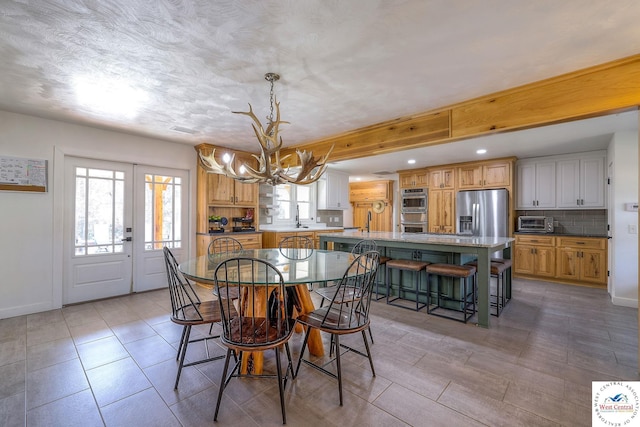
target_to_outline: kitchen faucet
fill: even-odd
[[[368,211],[366,226],[367,233],[371,232],[370,231],[370,224],[372,219],[372,215],[371,211]]]
[[[297,203],[296,208],[296,228],[300,228],[302,224],[300,222],[300,215],[299,206]]]

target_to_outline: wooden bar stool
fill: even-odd
[[[490,268],[490,276],[496,278],[496,293],[490,295],[490,304],[496,308],[495,313],[490,313],[498,318],[502,310],[508,301],[507,296],[506,283],[504,277],[504,273],[513,266],[510,259],[495,258],[491,259]],[[477,261],[473,261],[465,264],[466,265],[477,267]]]
[[[476,300],[475,283],[474,279],[476,272],[476,267],[469,265],[458,265],[442,263],[431,264],[426,267],[428,289],[427,312],[436,316],[448,318],[466,323],[475,313],[476,309]],[[441,282],[440,278],[444,276],[456,279],[460,279],[462,286],[462,294],[460,298],[455,298],[453,292],[451,296],[443,296],[441,290]],[[436,304],[432,308],[431,299],[431,289],[430,276],[436,276]],[[452,315],[433,313],[439,309],[451,310],[463,313],[462,320]],[[440,303],[444,300],[460,303],[460,309],[445,307]],[[472,281],[469,292],[469,279],[473,280]]]
[[[415,311],[418,311],[426,306],[426,303],[420,303],[420,295],[424,295],[426,293],[420,291],[421,279],[420,281],[421,273],[431,263],[424,261],[407,260],[397,259],[391,259],[386,262],[386,300],[387,304],[409,309],[413,309],[414,308],[394,302],[399,299],[408,300],[401,295],[405,290],[403,287],[403,272],[408,271],[413,272],[416,278],[415,283],[415,298],[416,306]],[[399,283],[398,296],[392,299],[389,299],[390,289],[390,278],[393,269],[399,270],[400,274],[400,279]],[[427,282],[427,302],[428,300],[428,280]]]

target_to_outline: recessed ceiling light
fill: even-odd
[[[484,154],[488,151],[485,149],[479,149],[475,152],[478,154]]]
[[[415,164],[416,162],[416,160],[414,159],[410,159],[406,162],[409,164]]]

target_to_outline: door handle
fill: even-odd
[[[132,237],[127,237],[123,239],[120,240],[123,242],[130,242],[132,241]]]

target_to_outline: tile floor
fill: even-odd
[[[367,360],[352,353],[344,356],[345,406],[338,406],[337,382],[303,364],[298,378],[286,387],[288,426],[460,426],[475,425],[504,426],[591,425],[591,380],[640,380],[637,371],[637,309],[612,306],[605,290],[531,281],[515,280],[512,300],[489,330],[375,302],[372,308],[372,325],[375,342],[372,348],[377,377],[372,377]],[[0,320],[0,426],[213,426],[213,415],[223,360],[184,369],[178,392],[172,389],[176,371],[175,353],[181,329],[168,320],[169,301],[166,289],[74,306],[36,314]],[[224,395],[218,426],[281,425],[277,386],[272,380],[232,380]],[[302,339],[295,335],[291,347],[297,355]],[[200,346],[189,351],[192,358],[204,349]],[[210,349],[222,352],[213,342]]]

